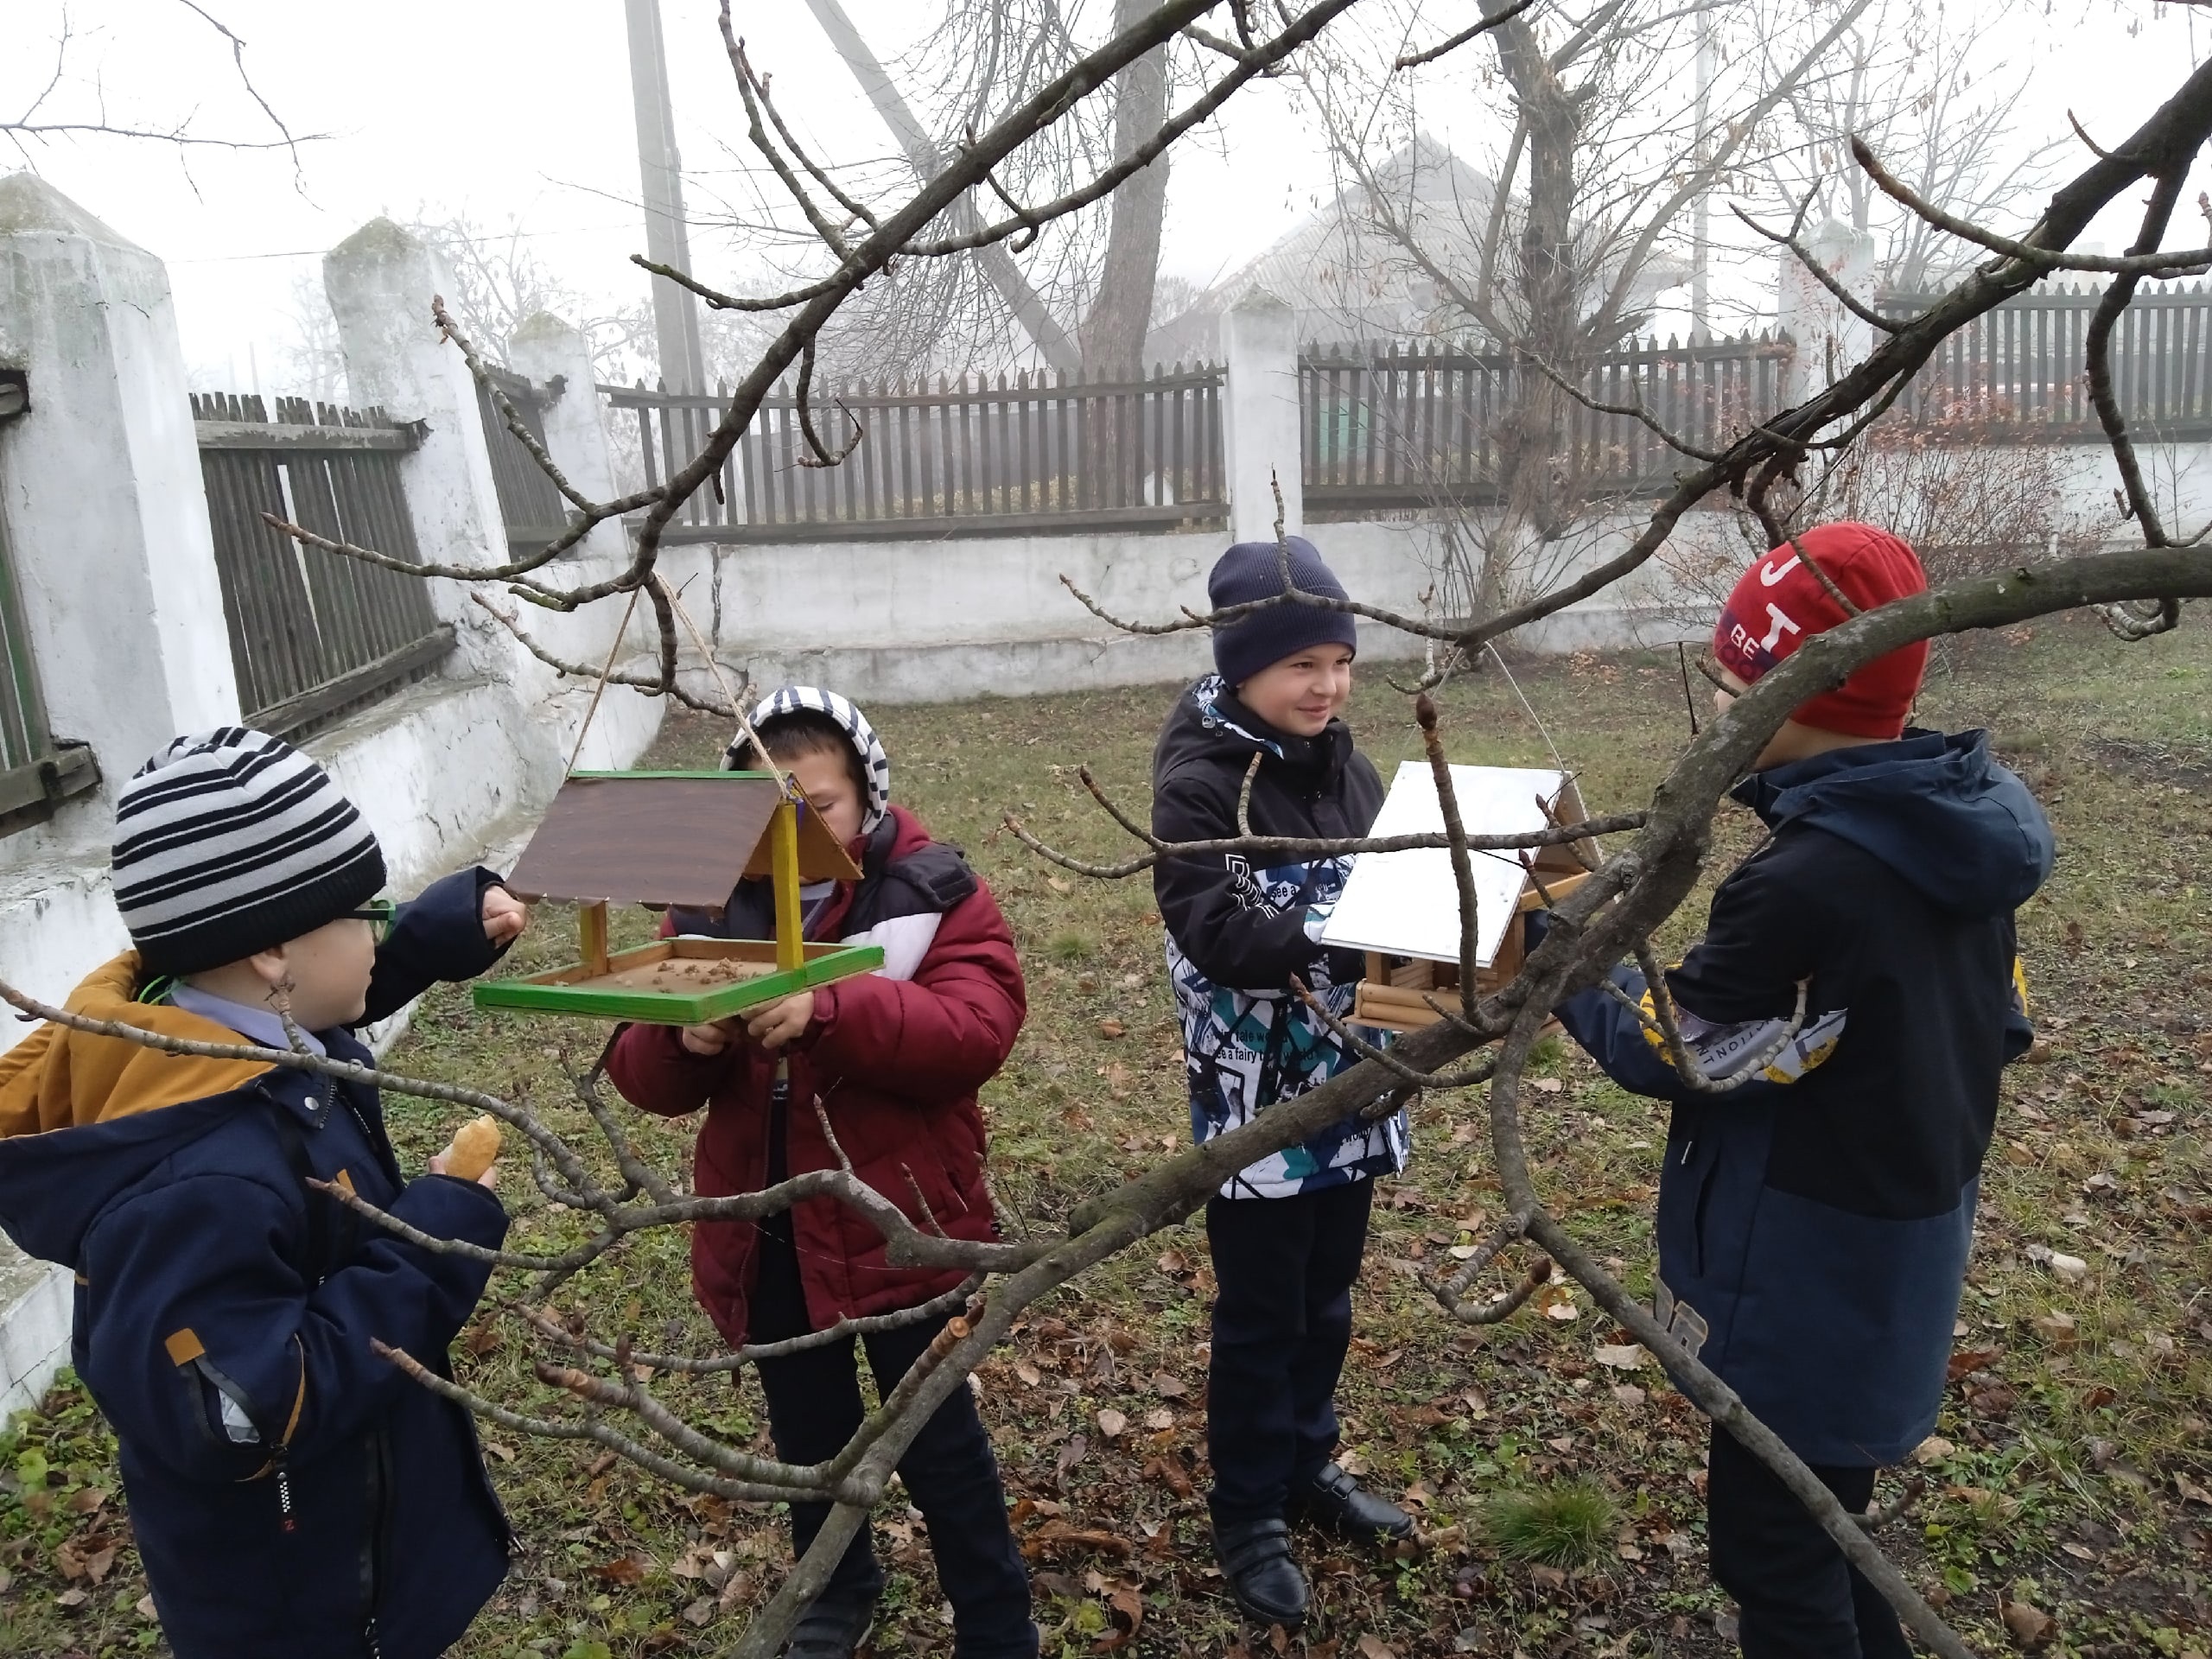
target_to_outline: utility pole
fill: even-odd
[[[648,257],[657,263],[690,274],[691,268],[658,0],[625,0]],[[707,391],[696,297],[676,282],[657,275],[651,278],[660,373],[670,391],[697,394]]]
[[[1690,334],[1693,346],[1711,335],[1709,281],[1710,198],[1713,181],[1706,177],[1694,203],[1692,266],[1690,289]],[[1695,17],[1695,165],[1702,175],[1709,166],[1712,152],[1709,128],[1710,89],[1713,77],[1713,50],[1709,9],[1700,4]]]

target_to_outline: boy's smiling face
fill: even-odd
[[[1299,737],[1318,736],[1347,703],[1351,688],[1353,652],[1341,644],[1326,644],[1310,647],[1274,663],[1235,688],[1237,699],[1259,719],[1279,730]]]

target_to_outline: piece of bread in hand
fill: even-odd
[[[501,1141],[501,1128],[499,1120],[488,1113],[472,1120],[457,1132],[447,1155],[445,1173],[459,1179],[473,1181],[479,1179],[499,1155]]]

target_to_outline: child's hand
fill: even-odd
[[[429,1173],[442,1175],[449,1173],[447,1166],[452,1155],[452,1149],[449,1146],[447,1150],[433,1156],[428,1162],[427,1167]],[[496,1162],[485,1168],[481,1174],[477,1177],[477,1183],[488,1190],[496,1189],[499,1172]]]
[[[525,906],[503,887],[493,887],[486,890],[482,899],[481,921],[487,941],[496,945],[505,945],[520,936],[527,924],[529,912]]]
[[[814,1020],[815,994],[807,989],[753,1010],[747,1020],[747,1037],[765,1049],[772,1051],[790,1044],[803,1035]]]
[[[721,1053],[728,1047],[740,1020],[736,1015],[712,1022],[683,1027],[680,1033],[680,1044],[689,1052],[702,1056],[713,1056]]]

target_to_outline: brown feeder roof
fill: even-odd
[[[588,772],[574,774],[563,785],[505,885],[524,899],[720,906],[742,876],[766,876],[772,869],[767,830],[782,791],[767,774],[721,772]],[[857,880],[861,874],[816,814],[802,809],[798,830],[801,880]]]

